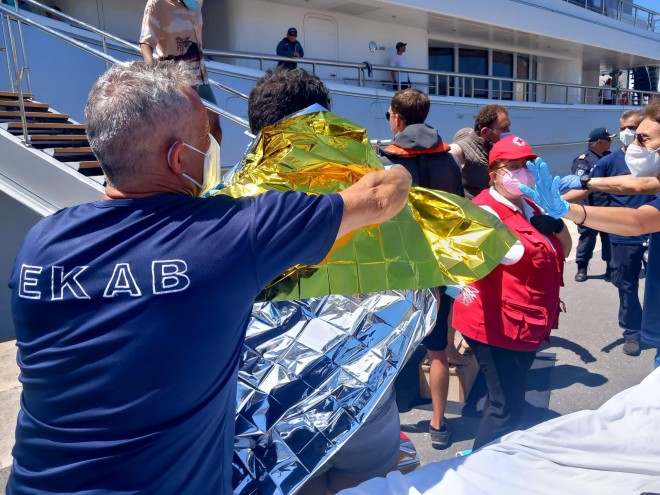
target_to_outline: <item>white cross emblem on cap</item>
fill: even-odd
[[[518,146],[522,147],[526,145],[525,141],[521,138],[519,137],[515,137],[514,139],[513,137],[512,143]]]

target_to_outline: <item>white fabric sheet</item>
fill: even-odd
[[[660,492],[660,367],[652,373],[641,383],[616,395],[597,410],[586,410],[559,417],[524,431],[514,432],[468,456],[430,464],[405,476],[397,472],[391,473],[385,478],[371,480],[354,489],[341,491],[340,495],[469,495],[492,494],[521,495],[589,495],[638,495],[644,492]]]

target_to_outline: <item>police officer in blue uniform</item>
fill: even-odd
[[[601,255],[606,264],[605,280],[610,281],[610,270],[609,263],[611,258],[610,243],[608,234],[578,225],[579,239],[576,251],[577,272],[574,281],[583,282],[587,280],[587,268],[595,246],[597,235],[601,236],[602,251]],[[616,135],[611,133],[605,128],[596,128],[589,134],[587,151],[579,155],[573,162],[571,172],[578,176],[589,176],[596,162],[610,153],[611,139]],[[579,203],[592,206],[608,206],[609,200],[607,193],[594,192]]]
[[[623,332],[624,344],[622,349],[625,354],[636,357],[640,352],[640,337],[642,317],[642,307],[638,296],[639,278],[648,241],[649,235],[631,236],[610,235],[612,257],[610,265],[612,269],[611,280],[618,290],[619,294],[619,306],[618,319],[619,325]],[[591,172],[591,177],[610,177],[630,174],[631,172],[625,161],[625,154],[628,145],[633,142],[637,128],[643,120],[643,113],[635,110],[629,110],[622,115],[620,121],[620,139],[624,146],[598,162]],[[609,206],[617,207],[638,208],[654,199],[654,195],[634,195],[608,194]]]

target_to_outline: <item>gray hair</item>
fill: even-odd
[[[103,170],[110,186],[120,187],[138,176],[140,169],[153,160],[153,156],[163,144],[163,140],[181,137],[181,130],[191,129],[195,116],[191,99],[183,90],[196,83],[193,74],[181,63],[165,62],[154,65],[136,61],[127,63],[116,64],[98,79],[90,92],[85,110],[89,143]]]
[[[626,120],[633,117],[637,117],[640,121],[644,119],[644,111],[642,110],[629,110],[624,112],[621,116],[620,120]]]

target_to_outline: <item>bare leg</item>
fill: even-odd
[[[433,415],[430,424],[433,428],[438,429],[442,428],[447,399],[449,383],[449,367],[446,350],[441,351],[428,351],[428,356],[430,360],[430,365],[429,378],[433,410]]]
[[[449,363],[454,365],[461,366],[466,365],[470,363],[470,357],[467,357],[458,352],[457,348],[455,346],[455,335],[456,331],[452,325],[452,319],[453,311],[450,310],[448,320],[448,335],[447,356]]]

